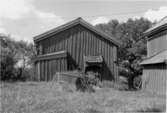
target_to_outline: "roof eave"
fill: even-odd
[[[144,32],[144,36],[150,36],[158,32],[163,30],[167,30],[167,23],[162,25],[154,29],[152,29],[151,28],[147,30]],[[151,30],[150,30],[151,29]]]
[[[52,36],[57,33],[65,30],[70,28],[72,26],[76,26],[74,25],[80,24],[87,28],[88,28],[99,35],[103,37],[107,40],[111,42],[117,46],[120,47],[121,45],[122,44],[111,37],[101,31],[98,30],[93,26],[85,21],[81,18],[79,18],[70,22],[68,22],[68,23],[53,29],[43,33],[34,37],[33,36],[34,42],[38,42],[39,41],[47,38],[51,36]]]
[[[52,29],[41,34],[34,37],[33,38],[34,42],[36,42],[44,39],[57,33],[67,29],[71,27],[71,25],[77,25],[79,23],[78,19],[71,21],[65,24],[58,27]]]
[[[163,62],[149,63],[140,63],[141,66],[150,65],[163,64],[167,64],[167,61],[164,60]]]
[[[101,31],[95,28],[95,27],[83,20],[82,20],[80,21],[83,26],[88,27],[93,31],[100,35],[101,36],[105,38],[113,43],[117,46],[120,47],[121,45],[122,44],[114,39],[112,39],[114,38]]]

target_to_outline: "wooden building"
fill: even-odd
[[[103,81],[104,79],[109,80],[115,80],[118,78],[117,57],[117,52],[119,44],[115,39],[102,32],[98,30],[93,26],[88,23],[81,18],[78,18],[74,20],[63,25],[53,29],[35,37],[34,36],[34,40],[37,50],[37,56],[35,59],[36,74],[37,74],[39,80],[44,81],[52,80],[56,72],[60,72],[69,71],[80,69],[80,70],[84,70],[84,58],[91,57],[96,57],[98,60],[98,57],[103,59],[102,66],[101,68],[100,66],[100,71]]]
[[[167,17],[165,17],[158,23],[151,28],[149,29],[144,33],[148,40],[147,45],[147,58],[140,64],[144,66],[143,73],[143,86],[142,86],[144,90],[147,90],[156,93],[160,94],[164,94],[166,93],[166,89],[167,63]]]

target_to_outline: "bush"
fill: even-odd
[[[4,80],[3,81],[15,79],[15,71],[14,67],[15,61],[11,54],[7,54],[7,55],[1,57],[0,63],[1,67],[0,72],[1,73],[0,80]]]
[[[4,36],[0,34],[0,46],[1,50],[0,59],[0,80],[5,81],[11,81],[22,80],[24,81],[28,79],[29,81],[32,73],[32,71],[26,69],[26,66],[28,66],[28,64],[33,63],[30,60],[35,54],[33,50],[33,45],[22,41],[18,41],[18,42],[13,40],[8,36]],[[19,66],[16,65],[21,63],[18,62],[20,61],[23,60],[23,65]]]
[[[96,83],[96,80],[94,79],[92,79],[86,76],[81,77],[77,78],[75,85],[76,83],[76,87],[77,91],[78,91],[87,92],[85,91],[90,92],[95,92],[94,88],[93,90],[93,85],[97,84]]]

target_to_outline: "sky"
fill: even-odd
[[[33,37],[63,24],[76,18],[81,17],[85,20],[94,25],[101,23],[106,23],[113,19],[116,19],[122,22],[126,22],[129,17],[133,19],[143,17],[148,19],[153,22],[154,21],[158,21],[163,17],[167,16],[167,0],[0,0],[0,34],[10,35],[14,40],[23,40],[29,42],[33,42]]]

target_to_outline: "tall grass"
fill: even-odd
[[[2,105],[1,112],[8,113],[12,112],[15,113],[54,113],[52,112],[59,113],[101,113],[124,112],[133,112],[160,111],[165,111],[165,96],[152,95],[148,93],[140,91],[139,92],[121,91],[116,90],[112,88],[102,88],[98,89],[95,93],[81,92],[77,92],[74,85],[70,84],[64,83],[59,84],[54,82],[30,82],[22,83],[24,82],[20,82],[16,83],[4,83],[0,85],[1,87],[1,94],[0,98]]]

